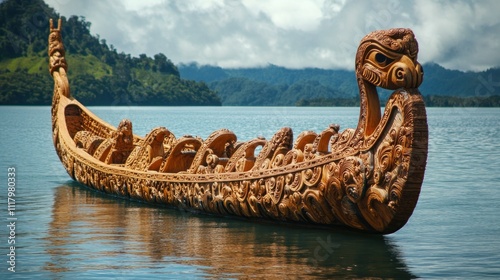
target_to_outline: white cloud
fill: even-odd
[[[449,2],[425,2],[415,8],[416,13],[421,23],[416,26],[415,33],[420,34],[421,46],[421,58],[428,61],[434,61],[447,67],[468,70],[480,70],[500,65],[500,54],[499,50],[500,44],[500,19],[497,15],[500,10],[500,2],[496,1],[453,1]]]
[[[162,0],[150,0],[146,1],[128,0],[124,0],[120,1],[122,2],[126,9],[132,11],[136,11],[153,7],[162,3],[164,1]]]
[[[294,29],[306,31],[312,31],[319,25],[322,17],[322,6],[323,2],[322,0],[302,1],[276,0],[261,1],[253,0],[243,0],[242,2],[246,8],[248,8],[254,16],[261,13],[270,18],[272,22],[277,28],[288,29]]]
[[[500,65],[500,20],[498,16],[500,2],[494,0],[476,1],[414,1],[392,0],[379,1],[319,0],[300,1],[272,0],[263,1],[253,0],[194,0],[186,1],[164,0],[121,1],[117,0],[45,0],[63,16],[80,15],[92,23],[91,32],[99,35],[118,50],[137,56],[143,52],[150,56],[162,52],[175,63],[185,63],[195,61],[202,64],[211,64],[226,67],[237,67],[260,66],[270,63],[287,67],[353,68],[355,52],[360,39],[371,30],[395,27],[408,27],[414,30],[420,45],[420,62],[436,62],[452,69],[469,70],[482,70]]]

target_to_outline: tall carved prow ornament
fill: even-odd
[[[360,90],[361,106],[361,112],[358,129],[364,129],[364,135],[368,136],[373,133],[381,118],[380,107],[380,102],[377,94],[376,87],[380,87],[393,90],[401,88],[417,88],[423,82],[423,70],[421,66],[417,61],[418,48],[418,44],[413,33],[410,29],[400,28],[394,29],[375,31],[367,35],[362,39],[357,51],[355,65],[357,81]]]
[[[66,73],[68,68],[67,63],[65,57],[65,51],[61,35],[62,19],[59,19],[57,28],[54,28],[52,19],[50,19],[50,29],[48,53],[49,57],[49,70],[55,81],[55,91],[64,96],[70,97],[70,93],[69,84]]]

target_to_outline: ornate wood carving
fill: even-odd
[[[282,222],[303,223],[322,225],[342,225],[363,231],[389,233],[396,231],[406,223],[416,206],[426,166],[428,134],[425,107],[418,89],[423,77],[422,68],[417,61],[418,45],[411,29],[394,29],[371,32],[360,42],[355,62],[361,102],[358,128],[340,131],[339,125],[333,124],[319,133],[308,131],[300,133],[294,142],[291,128],[282,128],[269,140],[259,138],[242,142],[229,130],[223,129],[214,132],[206,139],[189,136],[177,138],[165,127],[156,128],[143,138],[132,134],[132,123],[125,119],[116,128],[102,121],[71,96],[66,71],[65,53],[60,32],[61,20],[55,29],[51,20],[49,40],[49,69],[55,83],[52,110],[53,138],[56,151],[69,175],[78,182],[101,191],[117,195],[180,208],[222,215],[234,215],[256,219],[271,219]],[[376,87],[395,89],[381,114]],[[255,154],[257,147],[263,147],[259,153]]]

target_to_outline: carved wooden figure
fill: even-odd
[[[49,70],[54,79],[54,93],[52,105],[52,125],[54,146],[63,165],[73,179],[91,188],[128,198],[213,214],[242,216],[251,219],[269,219],[283,222],[330,226],[345,226],[359,230],[386,234],[396,231],[405,225],[415,208],[424,176],[427,155],[428,133],[425,106],[418,88],[423,78],[423,70],[417,61],[418,45],[413,32],[408,29],[394,29],[371,32],[361,40],[355,59],[356,74],[360,95],[360,115],[357,127],[340,131],[339,125],[333,124],[321,132],[303,131],[294,141],[291,127],[283,127],[269,141],[261,138],[239,142],[233,132],[223,129],[214,132],[206,139],[188,136],[177,138],[165,127],[155,128],[143,138],[133,134],[131,121],[123,120],[116,128],[101,120],[71,96],[66,72],[68,67],[61,35],[61,19],[55,29],[51,19],[49,41]],[[389,99],[382,115],[376,87],[395,90]],[[257,147],[263,148],[255,155]]]

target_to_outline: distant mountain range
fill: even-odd
[[[175,65],[162,53],[149,57],[144,54],[136,57],[118,51],[112,45],[108,46],[105,39],[89,34],[91,24],[82,17],[72,16],[68,18],[63,16],[63,38],[66,48],[72,94],[86,105],[177,105],[290,106],[355,106],[359,104],[358,90],[354,71],[311,68],[299,69],[289,69],[274,65],[261,68],[249,68],[231,69],[193,63]],[[50,105],[53,83],[48,71],[47,42],[49,18],[57,19],[61,16],[41,0],[6,0],[0,3],[0,105]],[[424,83],[419,87],[428,106],[500,106],[500,68],[479,72],[464,72],[446,69],[436,64],[424,64]],[[382,101],[389,96],[390,91],[379,90]]]
[[[210,88],[216,91],[225,105],[301,105],[310,101],[323,101],[325,105],[344,104],[350,100],[349,104],[354,105],[358,97],[358,89],[354,71],[310,68],[300,69],[289,69],[273,65],[262,68],[252,68],[230,69],[193,63],[177,65],[180,73],[183,78],[206,82]],[[427,103],[436,103],[429,105],[442,106],[499,106],[490,103],[500,99],[500,68],[491,69],[481,72],[465,72],[446,69],[435,63],[423,64],[424,74],[424,81],[419,89],[426,98]],[[392,93],[387,90],[379,89],[380,99],[385,99]]]

